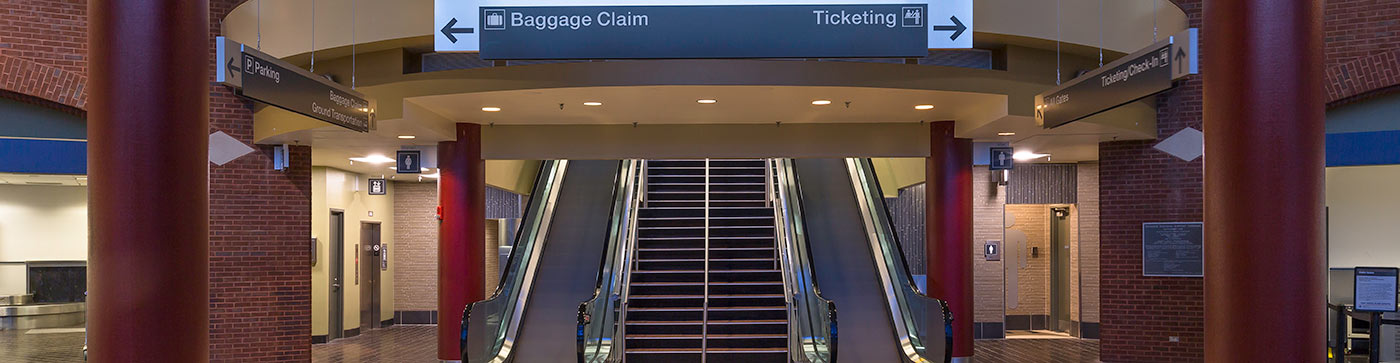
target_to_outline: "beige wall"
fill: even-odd
[[[1339,268],[1349,268],[1357,266],[1394,266],[1400,263],[1400,245],[1395,239],[1400,233],[1400,188],[1400,165],[1380,165],[1374,166],[1332,167],[1326,169],[1326,204],[1328,208],[1328,267]]]
[[[1077,168],[1078,180],[1078,194],[1074,217],[1078,227],[1074,229],[1078,234],[1076,246],[1077,252],[1073,255],[1079,260],[1075,265],[1078,270],[1076,275],[1079,279],[1077,286],[1080,292],[1074,295],[1078,300],[1080,308],[1076,310],[1081,322],[1095,323],[1100,322],[1099,290],[1100,282],[1099,246],[1100,242],[1099,183],[1098,162],[1093,162],[1079,163]]]
[[[393,232],[398,245],[398,254],[391,256],[398,267],[394,275],[397,309],[403,311],[432,311],[437,309],[437,289],[438,223],[436,219],[435,208],[438,204],[436,183],[393,182],[395,227]]]
[[[330,252],[330,213],[332,209],[343,210],[345,215],[343,285],[344,297],[343,321],[345,329],[352,329],[360,325],[360,286],[355,278],[360,268],[356,265],[359,252],[356,248],[360,241],[360,230],[362,222],[379,222],[381,231],[381,244],[387,246],[391,262],[387,271],[381,271],[381,301],[380,318],[386,320],[392,318],[395,307],[394,275],[396,267],[393,259],[398,252],[398,246],[394,239],[393,205],[394,183],[389,184],[387,196],[368,196],[368,177],[331,168],[313,167],[312,172],[312,235],[318,239],[317,248],[318,261],[312,268],[312,335],[324,335],[328,333],[328,305]],[[378,263],[378,261],[360,261],[358,263]]]
[[[1048,297],[1050,256],[1049,251],[1049,205],[1006,205],[1005,211],[1007,219],[1015,221],[1006,230],[1018,230],[1026,234],[1027,240],[1020,253],[1026,256],[1026,267],[1013,269],[1018,272],[1017,287],[1017,305],[1013,308],[1008,304],[1006,315],[1048,315],[1049,311]],[[1032,255],[1033,248],[1038,250],[1038,255]],[[1015,262],[1007,260],[1007,265]]]
[[[25,261],[48,260],[85,261],[87,257],[87,188],[79,186],[15,185],[0,185],[0,295],[26,294]]]
[[[973,192],[974,236],[973,240],[974,264],[974,322],[1002,323],[1004,319],[1005,308],[1004,301],[1004,273],[1002,261],[987,261],[982,253],[984,243],[989,240],[1003,240],[1003,205],[1005,201],[1005,187],[991,182],[991,174],[986,166],[976,166],[973,175]]]

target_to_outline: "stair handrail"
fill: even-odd
[[[624,160],[619,173],[608,237],[608,247],[604,254],[593,296],[579,305],[578,315],[577,348],[579,362],[622,362],[625,350],[626,307],[628,302],[632,263],[636,256],[636,227],[645,180],[645,162],[640,160]]]
[[[900,345],[901,355],[905,362],[920,363],[933,361],[928,358],[934,353],[945,362],[951,362],[952,344],[951,322],[953,318],[945,302],[929,296],[916,285],[889,217],[877,176],[869,158],[846,158],[846,162],[853,190],[859,205],[868,240],[870,244],[891,317]],[[929,352],[933,330],[941,331],[942,352]],[[941,317],[941,326],[933,327],[933,319]],[[933,309],[938,309],[942,316],[932,316]]]
[[[504,362],[510,359],[514,342],[517,336],[524,307],[528,301],[534,278],[538,268],[538,257],[546,241],[563,180],[570,163],[566,160],[546,160],[541,166],[530,201],[523,216],[521,228],[506,263],[503,275],[492,295],[487,299],[470,303],[464,309],[461,325],[460,348],[464,362]],[[484,337],[469,335],[475,325],[481,333],[490,333]]]
[[[768,183],[773,184],[774,204],[775,234],[784,281],[784,298],[787,306],[789,337],[789,361],[820,363],[834,362],[837,357],[837,311],[834,302],[822,296],[814,274],[810,245],[806,236],[803,217],[800,187],[790,159],[772,159],[776,177]]]

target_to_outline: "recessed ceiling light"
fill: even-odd
[[[832,101],[828,100],[815,100],[810,103],[813,105],[830,105]]]
[[[497,112],[501,111],[501,107],[482,107],[481,110],[487,112]]]
[[[395,162],[396,160],[385,156],[377,154],[363,157],[348,158],[352,161],[358,162],[375,163],[388,163]]]
[[[998,135],[996,136],[1013,136],[1017,134],[1014,132],[1000,132],[996,134]]]
[[[397,138],[407,140],[416,139],[416,136],[414,135],[398,135]]]
[[[913,107],[917,110],[930,110],[934,108],[935,107],[933,105],[925,104],[922,105],[917,105]]]
[[[717,102],[717,100],[713,99],[700,99],[696,101],[698,102],[696,103],[705,104],[713,104]]]
[[[602,102],[590,101],[588,102],[584,102],[583,105],[588,106],[602,106],[603,104]]]

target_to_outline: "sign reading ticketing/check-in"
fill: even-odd
[[[1197,73],[1196,29],[1187,29],[1175,35],[1062,84],[1035,97],[1035,119],[1045,128],[1053,128],[1109,110],[1170,89],[1173,81]]]
[[[436,0],[435,45],[436,51],[480,51],[484,59],[608,59],[707,58],[830,58],[853,57],[924,57],[929,48],[971,48],[972,0],[902,0],[871,2],[792,1],[698,0],[689,5],[659,0],[629,0],[604,6],[555,0],[537,4],[521,0],[490,0],[468,1]]]

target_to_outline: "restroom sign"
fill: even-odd
[[[396,171],[401,174],[421,174],[422,157],[420,150],[398,150],[396,160],[397,164]]]
[[[369,179],[369,195],[387,195],[387,181],[384,179]]]
[[[973,13],[972,0],[727,0],[684,2],[661,0],[628,0],[605,3],[558,0],[436,0],[433,28],[436,52],[480,52],[483,59],[650,59],[767,58],[926,57],[928,49],[963,49],[972,47]]]

